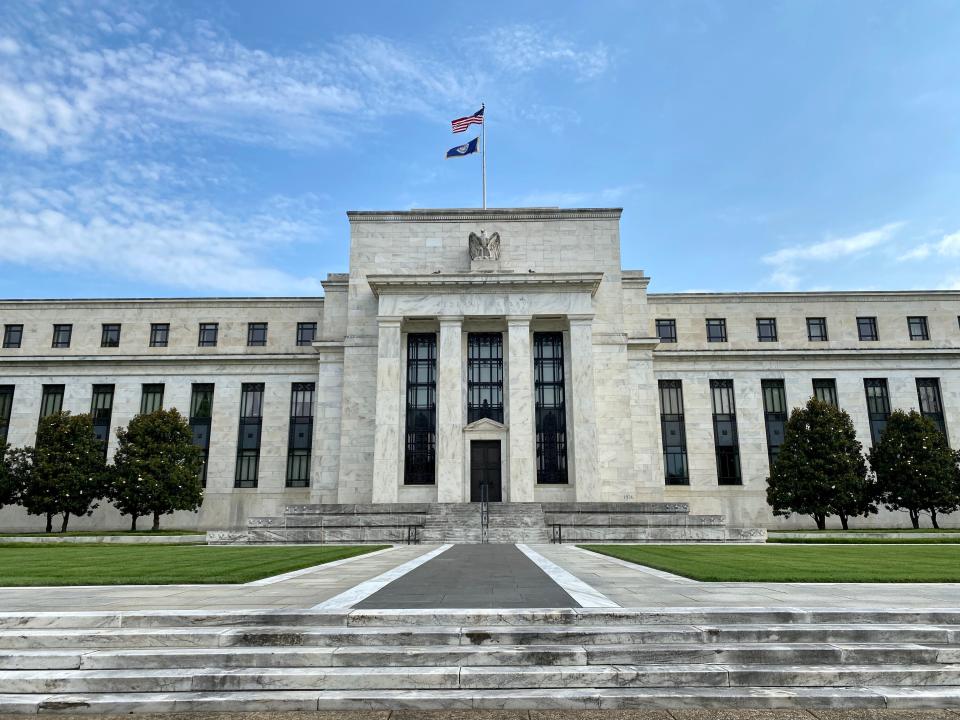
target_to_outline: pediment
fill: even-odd
[[[506,426],[502,423],[493,420],[488,418],[482,418],[465,426],[464,431],[465,432],[492,431],[502,431],[506,430]]]

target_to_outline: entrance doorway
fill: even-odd
[[[483,499],[481,487],[486,486],[488,494],[487,499],[491,502],[502,502],[501,471],[501,444],[499,440],[474,440],[470,442],[471,496],[471,502],[479,502]]]

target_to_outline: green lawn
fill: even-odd
[[[157,536],[204,535],[206,531],[170,530],[161,530],[157,531],[141,530],[134,532],[127,530],[91,530],[89,531],[69,531],[65,533],[55,532],[50,533],[40,532],[6,532],[0,533],[0,538],[5,537],[70,537],[93,536]]]
[[[840,528],[821,530],[814,528],[805,528],[789,530],[776,530],[770,531],[771,533],[786,532],[820,533],[868,534],[873,533],[914,533],[918,534],[931,533],[960,533],[960,528],[941,528],[937,529],[930,527],[914,528],[886,528],[864,529],[853,529],[843,530]]]
[[[954,535],[950,537],[925,537],[921,534],[912,537],[891,539],[866,536],[854,537],[843,537],[785,538],[768,536],[767,543],[778,544],[885,544],[889,545],[900,544],[912,544],[916,545],[929,544],[960,544],[960,535]]]
[[[581,545],[586,549],[702,581],[765,582],[960,582],[960,546],[954,545],[775,545]]]
[[[260,547],[188,545],[42,545],[9,543],[0,545],[0,586],[56,585],[241,583],[374,551],[389,546],[272,546]]]

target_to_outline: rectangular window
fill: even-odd
[[[258,471],[261,441],[264,387],[264,383],[242,383],[236,471],[235,472],[235,488],[256,488],[258,483]]]
[[[886,379],[868,379],[864,379],[866,398],[872,443],[876,445],[884,431],[891,411],[890,406],[888,387]]]
[[[112,406],[114,394],[114,385],[94,385],[91,407],[95,438],[102,443],[104,456],[106,457],[111,428]]]
[[[676,323],[675,319],[658,319],[655,321],[657,337],[661,343],[677,343]]]
[[[877,321],[876,317],[857,317],[857,323],[859,338],[862,341],[876,341],[879,339]]]
[[[826,342],[828,339],[828,334],[827,321],[825,317],[808,317],[806,320],[807,324],[808,340],[812,342]]]
[[[14,385],[0,385],[0,453],[2,453],[4,444],[6,445],[12,412],[12,405],[14,393]]]
[[[537,482],[541,484],[563,484],[568,482],[567,463],[567,453],[563,335],[559,332],[534,333],[534,381]]]
[[[774,342],[778,340],[777,331],[776,318],[758,318],[756,322],[757,324],[757,334],[759,342]]]
[[[821,401],[839,408],[836,384],[836,380],[831,378],[824,379],[812,379],[814,397]]]
[[[150,338],[149,343],[150,347],[167,347],[169,339],[169,323],[151,323]]]
[[[946,437],[947,436],[940,384],[938,378],[918,378],[916,382],[918,394],[920,413],[926,418],[932,421]]]
[[[110,347],[114,348],[119,347],[121,326],[120,324],[102,324],[101,347]]]
[[[710,380],[710,386],[712,399],[713,421],[718,479],[720,485],[737,485],[742,483],[741,476],[733,380]]]
[[[143,384],[140,410],[140,414],[145,414],[154,412],[162,409],[163,405],[164,389],[164,384],[161,383],[157,384]]]
[[[264,322],[252,322],[248,324],[248,329],[247,346],[267,346],[267,331],[268,325]]]
[[[214,394],[214,384],[194,383],[192,387],[189,423],[191,428],[194,445],[200,448],[203,454],[203,467],[201,473],[201,480],[204,487],[206,486],[209,455],[212,409]]]
[[[471,423],[482,418],[488,418],[502,423],[504,418],[503,381],[503,341],[501,333],[468,333],[467,385],[467,422]]]
[[[218,338],[218,323],[200,323],[199,328],[199,334],[198,347],[213,347],[217,346]]]
[[[316,336],[317,322],[298,322],[297,329],[296,344],[299,346],[310,346],[314,341]]]
[[[907,318],[908,324],[909,337],[911,341],[918,341],[929,340],[928,322],[926,316],[912,316]]]
[[[785,428],[788,417],[784,380],[761,380],[761,387],[763,395],[764,416],[768,449],[768,458],[771,469],[776,460],[784,440]]]
[[[310,463],[312,447],[315,383],[293,383],[292,387],[289,432],[286,487],[310,487]]]
[[[706,329],[708,342],[727,342],[726,320],[722,318],[717,319],[706,319]]]
[[[8,324],[4,326],[3,348],[21,348],[23,329],[23,324]]]
[[[681,380],[660,380],[659,385],[660,413],[664,461],[665,481],[667,485],[688,485],[689,480],[682,387]]]
[[[53,329],[52,348],[69,348],[70,346],[72,333],[72,324],[54,324]]]
[[[407,339],[407,374],[404,483],[411,485],[428,485],[435,483],[436,447],[436,401],[437,339],[434,333],[410,333]]]
[[[63,402],[65,385],[42,385],[42,392],[40,414],[40,419],[61,412]]]

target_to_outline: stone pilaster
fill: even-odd
[[[573,458],[574,478],[577,501],[602,501],[602,496],[599,469],[596,419],[592,331],[593,315],[569,315],[572,381],[568,385],[568,401],[572,403],[573,437]]]
[[[509,414],[509,482],[504,500],[515,502],[533,502],[536,479],[534,432],[534,407],[530,331],[530,316],[508,316],[508,392]]]
[[[372,498],[375,503],[394,503],[398,501],[398,490],[400,479],[400,436],[403,426],[401,415],[400,393],[401,385],[401,317],[379,317],[378,322],[377,379],[375,425],[375,437]]]
[[[463,477],[464,468],[463,399],[462,317],[458,316],[439,317],[440,328],[438,351],[437,392],[437,482],[438,502],[461,502],[465,501]]]

